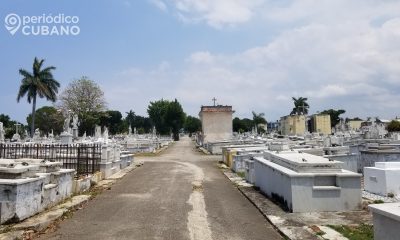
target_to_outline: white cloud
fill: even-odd
[[[180,19],[186,22],[205,22],[211,26],[216,28],[220,28],[226,26],[231,26],[249,21],[252,17],[257,7],[261,5],[264,1],[262,0],[172,0],[174,6]]]
[[[161,0],[148,0],[149,2],[161,10],[165,12],[169,9],[168,8],[166,4]]]
[[[274,1],[268,1],[256,11],[264,13],[264,21],[282,26],[282,30],[267,43],[260,46],[256,46],[240,52],[223,54],[209,51],[195,51],[182,61],[182,67],[178,69],[168,64],[164,71],[140,71],[138,76],[134,70],[130,78],[145,80],[145,88],[150,91],[137,92],[137,101],[143,100],[145,107],[152,96],[176,98],[181,100],[186,110],[191,114],[196,114],[202,104],[212,104],[211,99],[215,96],[220,104],[231,104],[240,116],[248,115],[253,110],[265,113],[271,121],[289,113],[292,107],[291,97],[303,96],[309,98],[312,113],[330,108],[342,108],[347,110],[349,116],[380,116],[386,119],[400,114],[399,109],[395,103],[400,101],[400,1],[356,0],[352,1],[338,0],[297,0],[283,6]],[[221,26],[248,21],[254,15],[256,6],[262,1],[241,1],[237,0],[227,1],[174,0],[175,8],[186,18],[203,21],[213,26]],[[126,87],[121,87],[123,91],[129,92]]]

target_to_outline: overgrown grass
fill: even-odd
[[[350,240],[372,240],[374,239],[373,234],[373,225],[362,224],[358,226],[334,225],[329,225],[327,226],[331,228],[342,234],[342,235]]]
[[[237,175],[242,178],[245,178],[245,173],[243,172],[237,172]]]
[[[374,200],[373,203],[376,204],[381,204],[385,202],[382,200]]]

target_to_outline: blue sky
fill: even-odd
[[[215,96],[220,104],[233,105],[237,116],[243,117],[250,116],[252,110],[265,113],[268,120],[274,120],[289,113],[292,107],[291,96],[308,97],[312,112],[333,108],[344,108],[350,117],[380,116],[387,119],[400,115],[398,104],[400,97],[400,2],[389,0],[299,0],[295,1],[259,0],[134,0],[58,1],[43,0],[39,1],[3,0],[0,9],[1,20],[11,13],[25,16],[59,14],[79,16],[80,35],[74,36],[28,36],[18,33],[12,36],[3,25],[0,29],[0,49],[2,53],[0,79],[0,113],[5,113],[23,122],[31,107],[24,99],[17,105],[16,96],[21,77],[17,74],[19,68],[30,69],[34,57],[45,58],[45,64],[56,66],[55,77],[62,84],[61,91],[70,81],[84,75],[98,82],[104,91],[109,108],[125,112],[131,109],[140,114],[145,114],[149,101],[165,98],[178,98],[188,114],[197,115],[201,105],[212,104],[211,99]],[[51,104],[41,100],[39,106]]]

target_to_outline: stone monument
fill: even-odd
[[[72,123],[73,121],[72,126],[72,132],[73,138],[76,138],[74,139],[78,138],[78,117],[76,114],[73,116]]]
[[[131,126],[129,126],[128,131],[128,136],[131,136],[132,132],[132,130]]]
[[[95,136],[94,134],[95,139],[97,139],[101,138],[101,127],[97,125],[95,125]]]
[[[1,121],[0,123],[0,143],[3,143],[5,140],[5,132],[3,127],[3,123]]]
[[[36,128],[34,133],[33,140],[35,141],[39,141],[40,139],[40,129],[38,128]]]
[[[64,122],[63,132],[60,135],[61,143],[64,144],[72,144],[72,139],[73,137],[70,131],[70,122],[71,120],[70,111],[68,111],[67,116]]]
[[[103,133],[103,138],[106,142],[107,141],[109,137],[108,129],[106,126],[105,129]]]
[[[22,124],[17,123],[15,124],[16,128],[16,133],[13,135],[12,140],[13,141],[18,141],[16,142],[20,141],[21,138],[19,134],[18,133],[18,127]]]

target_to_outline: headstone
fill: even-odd
[[[19,134],[18,133],[18,127],[22,124],[17,123],[15,124],[16,128],[16,133],[13,135],[12,140],[15,141],[20,141],[21,138]]]
[[[68,112],[67,116],[64,122],[63,131],[63,133],[70,133],[70,119],[71,121],[70,117],[70,113]]]
[[[128,131],[128,136],[131,136],[132,132],[132,130],[131,126],[129,126]]]
[[[105,141],[107,141],[109,137],[108,130],[108,129],[106,126],[105,129],[103,133],[103,137]]]
[[[95,125],[95,137],[94,135],[95,139],[97,139],[101,138],[101,127],[97,125]]]
[[[3,127],[3,123],[1,121],[0,123],[0,143],[4,142],[5,140],[5,132]]]
[[[73,117],[73,121],[72,134],[74,138],[77,138],[78,136],[78,116],[75,114]]]
[[[53,129],[52,129],[48,136],[49,139],[53,139],[54,137]]]
[[[36,128],[34,133],[33,140],[36,141],[40,140],[40,132],[39,128]]]

